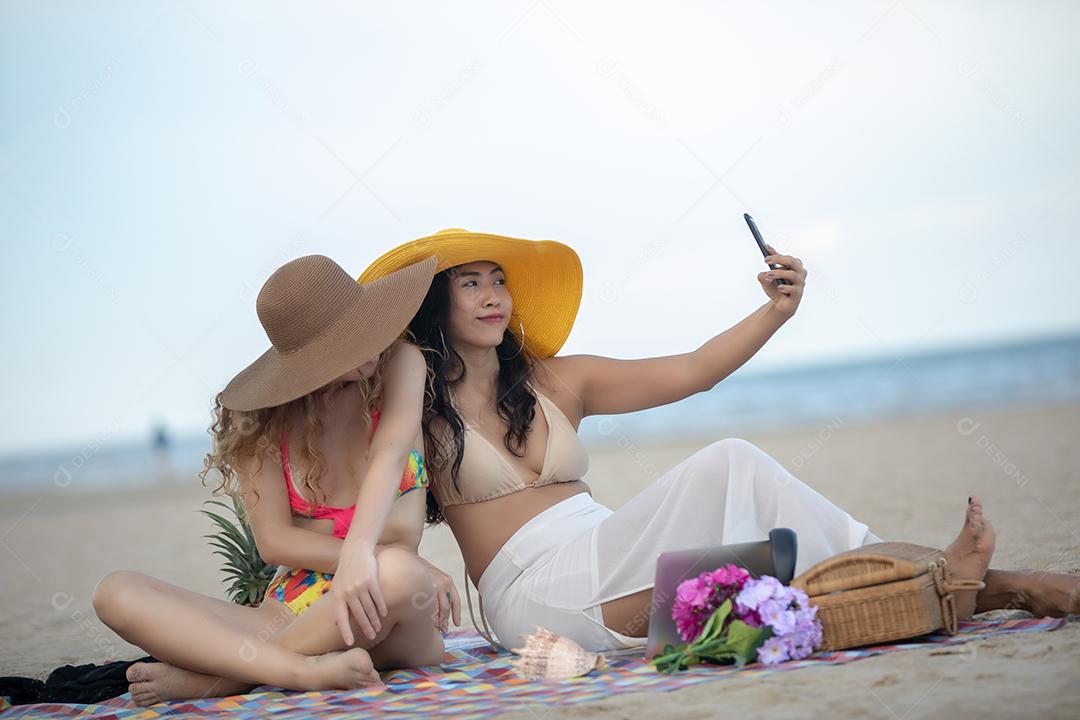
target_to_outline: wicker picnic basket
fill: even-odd
[[[951,635],[957,632],[957,618],[954,591],[979,590],[986,586],[982,581],[953,579],[942,550],[902,542],[883,542],[863,546],[819,562],[790,583],[808,594],[811,605],[817,606],[823,632],[822,650],[836,650],[909,638],[942,629]]]

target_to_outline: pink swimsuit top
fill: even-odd
[[[296,514],[315,519],[333,519],[333,536],[345,539],[354,516],[356,504],[346,508],[312,504],[300,495],[292,481],[288,452],[287,434],[283,433],[281,444],[282,466],[289,495],[290,506]],[[410,453],[396,497],[418,488],[425,488],[428,484],[428,478],[422,455],[414,448]],[[378,408],[371,411],[372,417],[372,435],[377,427],[380,415]]]

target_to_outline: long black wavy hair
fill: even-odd
[[[423,350],[429,369],[428,399],[422,423],[428,469],[433,475],[433,482],[450,480],[459,491],[459,475],[464,449],[464,422],[451,401],[450,388],[464,379],[466,370],[463,360],[454,348],[449,334],[450,284],[457,268],[450,268],[436,274],[420,308],[408,328],[415,341]],[[527,437],[536,413],[536,398],[529,384],[533,374],[534,360],[515,333],[508,328],[496,350],[499,360],[496,403],[497,414],[508,426],[503,445],[515,456],[524,457]],[[445,521],[442,509],[432,492],[428,492],[426,520],[431,525]],[[433,430],[433,422],[445,425],[441,433]]]

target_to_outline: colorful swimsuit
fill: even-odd
[[[282,566],[266,590],[266,597],[276,599],[298,615],[330,589],[333,575],[308,569],[292,569]],[[291,509],[298,515],[318,519],[332,519],[334,523],[333,536],[344,539],[351,524],[355,511],[355,504],[347,508],[311,504],[301,496],[293,483],[288,456],[287,436],[283,436],[281,444],[282,466],[288,490]],[[396,498],[418,488],[427,488],[429,481],[422,455],[414,448],[409,455]],[[372,412],[372,434],[379,421],[379,411],[375,408]]]

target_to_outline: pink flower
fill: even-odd
[[[751,577],[749,572],[744,569],[732,564],[728,564],[713,571],[711,581],[716,585],[739,585],[740,587]]]
[[[677,588],[672,614],[681,637],[687,642],[695,640],[699,635],[710,617],[726,600],[734,599],[750,576],[747,571],[732,564],[730,564],[709,572],[705,572],[697,577],[682,582]]]

